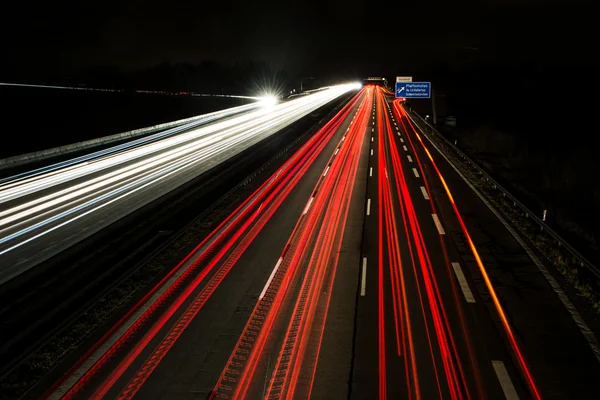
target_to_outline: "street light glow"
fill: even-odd
[[[278,103],[278,99],[276,96],[272,95],[267,95],[259,97],[259,102],[265,106],[270,107],[275,105]]]

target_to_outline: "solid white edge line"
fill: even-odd
[[[363,257],[361,284],[360,295],[364,297],[366,294],[366,282],[367,262],[367,258]]]
[[[339,148],[337,148],[334,154],[334,155],[338,155],[337,154],[339,150]]]
[[[266,283],[260,295],[259,296],[259,300],[263,300],[262,299],[266,293],[266,292],[280,265],[282,263],[283,257],[280,257],[275,266]]]
[[[305,215],[308,211],[314,199],[314,197],[311,197],[308,202],[303,212],[303,215]]]
[[[412,169],[415,176],[415,177],[419,178],[420,176],[416,168],[414,168]]]
[[[413,161],[410,155],[407,155],[407,158],[409,162],[413,162]]]
[[[425,133],[424,135],[429,142],[480,199],[486,205],[511,234],[528,255],[548,282],[559,298],[562,303],[569,313],[587,342],[599,363],[600,363],[600,346],[594,333],[589,327],[579,312],[563,290],[559,284],[539,258],[524,241],[521,237],[495,208],[468,179]],[[408,116],[414,121],[412,117]]]
[[[368,217],[370,214],[371,203],[371,199],[369,197],[367,204],[367,209],[366,213]]]
[[[519,397],[503,362],[498,360],[492,360],[492,365],[497,376],[505,396],[507,400],[519,400]]]
[[[326,175],[330,167],[328,166],[327,166],[324,172],[323,176],[327,176]]]
[[[423,186],[420,187],[422,193],[425,200],[429,200],[430,199],[427,192],[425,187]]]
[[[476,302],[472,292],[469,286],[465,276],[459,263],[457,262],[451,262],[452,266],[466,301],[469,303],[474,303]]]
[[[370,167],[369,176],[372,177],[372,171],[373,171],[372,167]]]
[[[431,214],[438,231],[440,235],[445,235],[445,232],[441,223],[437,215],[438,214]]]

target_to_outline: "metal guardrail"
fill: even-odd
[[[600,268],[593,264],[582,255],[572,246],[568,243],[557,233],[551,228],[504,188],[495,180],[482,168],[436,129],[430,123],[425,120],[417,113],[411,110],[405,110],[409,116],[417,126],[421,125],[421,130],[427,136],[427,131],[422,128],[423,125],[427,127],[429,131],[440,139],[461,158],[471,165],[474,170],[492,184],[495,189],[501,192],[503,197],[507,198],[512,202],[514,207],[518,207],[525,215],[525,218],[528,218],[540,227],[540,231],[546,234],[559,246],[568,252],[574,260],[576,260],[580,267],[584,267],[596,277],[600,279]]]
[[[129,139],[133,139],[141,136],[184,125],[190,123],[200,121],[213,115],[215,113],[210,113],[174,121],[143,128],[132,130],[103,137],[70,144],[11,157],[0,159],[0,170],[11,168],[26,164],[43,160],[62,155],[70,154],[75,152]]]

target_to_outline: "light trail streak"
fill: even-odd
[[[310,224],[303,223],[296,226],[280,257],[283,260],[276,272],[262,299],[258,301],[231,356],[215,388],[214,396],[229,397],[228,393],[235,390],[231,395],[235,398],[245,398],[245,394],[248,390],[264,347],[268,337],[268,333],[275,322],[275,317],[282,304],[285,291],[292,280],[292,274],[286,272],[295,264],[299,256],[295,249],[301,248],[307,244],[305,240],[295,241],[290,239],[297,236],[304,237],[304,232]],[[307,218],[302,218],[301,221],[307,221],[315,218],[316,213],[309,213]],[[235,389],[230,385],[236,383]],[[247,348],[253,348],[249,353]],[[286,258],[289,253],[290,257]]]
[[[103,382],[97,390],[93,398],[100,398],[109,390],[180,306],[198,286],[239,238],[245,235],[234,251],[235,257],[228,259],[216,272],[184,316],[158,348],[150,359],[146,361],[134,379],[122,394],[123,398],[131,397],[140,387],[174,343],[187,325],[216,289],[248,245],[272,215],[322,150],[357,100],[356,96],[350,103],[312,137],[269,179],[214,231],[181,263],[169,273],[169,277],[186,262],[192,261],[192,266],[165,292],[152,305],[79,380],[62,398],[69,399],[77,396],[103,367],[110,358],[119,352],[123,346],[156,312],[192,275],[201,262],[209,262],[168,309],[151,328]],[[134,309],[138,308],[150,297],[147,295]],[[151,292],[155,292],[160,285],[156,285]],[[205,257],[214,254],[210,260]],[[160,284],[167,282],[165,277]],[[123,318],[118,325],[125,323]],[[110,332],[117,331],[115,326]],[[107,339],[106,334],[102,342]],[[101,342],[94,347],[98,348]],[[59,383],[53,386],[58,387]]]
[[[304,364],[309,350],[320,349],[321,340],[325,319],[315,320],[321,293],[330,293],[324,302],[327,309],[343,235],[358,164],[360,149],[366,124],[364,101],[363,106],[357,114],[362,122],[355,127],[342,155],[335,161],[331,178],[324,181],[318,191],[332,194],[328,196],[319,196],[320,201],[315,207],[322,216],[323,223],[315,241],[302,288],[290,320],[287,333],[267,393],[267,398],[277,398],[284,397],[288,399],[296,398],[298,381],[301,369],[312,368],[313,374],[316,369],[316,357],[308,366]],[[318,327],[321,333],[312,346],[307,345],[311,338],[311,330]],[[274,389],[275,380],[278,380],[277,386],[282,387],[282,391]],[[329,278],[325,284],[325,277],[328,273]],[[289,361],[285,354],[290,354]],[[304,398],[304,394],[297,397]],[[277,379],[282,374],[283,378]],[[312,382],[308,388],[312,388]]]
[[[403,198],[407,209],[407,215],[411,233],[409,237],[414,238],[414,244],[419,262],[421,274],[425,288],[427,303],[433,319],[436,337],[436,343],[438,343],[447,383],[451,398],[461,398],[469,395],[465,382],[461,364],[451,332],[451,328],[446,315],[427,249],[408,188],[401,169],[400,157],[397,152],[393,152],[392,156],[397,174],[401,179],[397,186],[403,193],[398,197]],[[432,360],[435,373],[438,376],[435,358],[432,352]],[[419,275],[413,259],[413,268],[415,276]],[[437,377],[438,385],[440,395],[442,394],[439,377]],[[388,136],[392,142],[393,136],[390,128]],[[424,319],[427,331],[430,332],[426,319]],[[421,301],[421,307],[425,318],[425,310]],[[457,368],[462,378],[458,379]],[[430,339],[430,348],[432,343]]]
[[[396,335],[396,341],[403,340],[402,346],[397,342],[398,353],[402,347],[406,378],[407,392],[409,398],[413,398],[413,391],[419,399],[419,383],[414,346],[413,331],[408,305],[405,278],[401,261],[400,249],[391,194],[391,185],[389,180],[387,155],[390,147],[384,133],[383,115],[384,109],[382,99],[378,91],[377,100],[379,149],[378,154],[378,169],[379,197],[382,204],[380,208],[380,224],[379,243],[380,273],[381,279],[379,304],[380,314],[379,332],[380,342],[379,356],[380,360],[379,365],[380,370],[379,379],[379,397],[384,399],[387,395],[387,386],[385,348],[383,300],[385,295],[383,281],[383,249],[384,243],[383,236],[386,239],[392,288],[392,298],[394,303]],[[385,225],[381,222],[385,217]]]
[[[204,305],[210,296],[233,267],[239,258],[259,233],[307,170],[320,152],[327,140],[321,140],[322,146],[315,151],[307,152],[304,158],[300,160],[293,169],[285,174],[282,181],[266,199],[262,200],[261,205],[266,204],[262,214],[234,250],[232,254],[199,294],[169,333],[140,369],[124,390],[119,394],[119,399],[128,399],[132,398],[166,354],[187,326]],[[232,246],[226,245],[217,256],[203,271],[200,277],[195,280],[199,283],[208,274],[220,260],[220,256],[224,255]],[[147,336],[147,340],[137,345],[137,355],[146,344],[154,337],[156,333],[165,323],[156,324],[157,329],[152,334]],[[322,132],[326,135],[334,130],[341,123],[341,119]],[[100,399],[105,395],[106,391],[99,391],[91,398]],[[125,368],[129,366],[133,358],[124,362]],[[232,245],[238,238],[235,237],[229,240]],[[177,309],[181,303],[172,306],[173,310]],[[249,227],[250,220],[244,224]],[[116,379],[110,382],[110,388]],[[191,291],[198,285],[194,285]],[[116,377],[120,376],[124,369]]]
[[[343,234],[350,197],[358,166],[358,153],[365,134],[368,96],[364,96],[358,112],[360,122],[351,129],[327,163],[329,169],[327,174],[321,174],[311,197],[311,209],[302,214],[280,256],[282,260],[265,295],[257,304],[215,388],[213,397],[240,399],[247,398],[254,393],[253,388],[260,386],[255,381],[264,374],[257,374],[258,366],[263,364],[267,343],[272,343],[278,333],[273,327],[285,324],[286,330],[265,394],[265,398],[303,398],[310,395],[329,302],[329,295],[323,299],[322,292],[330,293],[335,274],[337,255]],[[309,377],[311,382],[298,388],[299,376]],[[289,291],[295,281],[299,287],[297,294]],[[285,313],[288,303],[292,308],[290,317]],[[365,90],[370,96],[372,91]]]
[[[46,246],[43,254],[32,260],[27,256],[18,262],[7,262],[11,267],[0,270],[0,281],[4,281],[80,240],[92,234],[125,215],[150,202],[264,139],[325,104],[354,89],[355,85],[340,85],[290,101],[265,108],[259,107],[223,118],[229,114],[216,114],[221,117],[211,123],[147,142],[139,142],[132,147],[121,148],[115,152],[95,154],[93,159],[82,159],[61,164],[7,181],[0,185],[0,257],[5,257],[18,250],[16,257],[27,254],[27,248],[42,240],[52,243],[52,237],[57,244]],[[63,240],[74,228],[74,222],[82,224],[89,220],[86,231],[68,235],[70,241]]]
[[[334,93],[326,92],[319,93],[317,98],[308,97],[285,103],[272,108],[255,110],[237,117],[231,118],[152,143],[148,143],[142,146],[88,163],[79,164],[73,169],[56,174],[44,174],[34,179],[30,178],[20,182],[0,185],[0,204],[29,194],[97,172],[105,170],[134,161],[139,165],[148,162],[147,156],[152,156],[151,160],[169,161],[173,158],[207,148],[211,150],[210,145],[220,144],[226,140],[247,139],[282,123],[285,126],[309,112],[347,92],[337,89]]]
[[[380,191],[385,222],[385,235],[388,249],[387,256],[389,261],[393,302],[400,304],[394,310],[396,322],[396,340],[405,341],[402,346],[397,345],[399,354],[403,348],[409,398],[421,398],[416,362],[416,355],[412,349],[414,337],[410,337],[411,325],[407,306],[406,289],[402,276],[402,270],[395,215],[391,193],[395,190],[406,235],[414,282],[418,294],[417,298],[422,314],[422,319],[431,358],[431,369],[437,385],[437,391],[439,398],[466,399],[471,397],[462,362],[438,285],[427,244],[423,235],[407,182],[389,116],[386,112],[382,94],[378,99],[377,110],[385,116],[385,124],[381,120],[379,134],[389,157],[390,163],[388,167],[388,157],[382,154],[379,169],[385,171],[390,168],[390,180],[384,179],[382,173],[379,182],[382,187]],[[482,399],[479,372],[476,368],[473,372],[479,394]],[[472,356],[469,340],[465,337],[472,365],[476,365]],[[443,240],[439,239],[446,262],[448,260]],[[425,184],[428,188],[423,169],[421,170]],[[416,153],[416,162],[422,167]],[[402,335],[398,334],[398,329],[402,329]],[[463,330],[464,322],[460,315]],[[437,367],[441,364],[442,369]]]
[[[194,117],[194,121],[183,125],[168,129],[137,139],[128,141],[119,145],[114,146],[70,159],[4,178],[0,179],[0,188],[6,185],[12,184],[46,173],[58,170],[64,171],[68,168],[80,163],[89,162],[100,157],[110,155],[171,136],[175,135],[220,119],[227,118],[249,111],[260,106],[259,102],[250,104],[234,107]]]
[[[537,399],[541,399],[540,394],[514,335],[510,324],[498,297],[477,249],[470,235],[449,188],[445,181],[442,174],[418,132],[418,130],[407,116],[406,113],[398,101],[394,101],[394,107],[398,115],[408,122],[412,132],[417,138],[422,147],[433,166],[442,184],[452,206],[455,214],[472,252],[493,302],[495,308],[500,318],[505,332],[522,373],[533,397]]]
[[[485,398],[482,379],[475,353],[466,321],[458,289],[453,279],[449,279],[453,295],[454,304],[459,318],[461,330],[461,335],[464,339],[463,342],[466,346],[470,361],[471,367],[470,375],[474,378],[479,399],[480,398]],[[420,187],[423,197],[428,200],[431,208],[431,213],[437,215],[436,207],[434,202],[427,194],[430,188],[425,170],[416,148],[410,136],[408,136],[409,144],[416,158],[419,170],[423,178],[424,186]],[[451,266],[452,264],[449,258],[445,241],[440,237],[440,243],[446,266],[448,276],[452,275]],[[402,116],[398,111],[396,102],[393,109],[405,132],[409,132],[403,120]],[[400,142],[404,143],[404,139],[400,138]],[[462,363],[459,366],[462,372]],[[442,315],[446,316],[445,311]],[[460,373],[464,376],[463,372]],[[454,340],[451,336],[453,342]]]
[[[243,253],[256,237],[300,179],[310,163],[310,161],[300,165],[289,173],[267,198],[260,204],[268,204],[258,219],[260,209],[247,220],[240,231],[234,235],[217,255],[209,263],[185,293],[189,295],[217,264],[228,251],[233,248],[234,243],[244,234],[243,238],[225,262],[196,297],[194,301],[179,318],[177,322],[147,360],[127,386],[119,395],[118,399],[128,399],[132,398],[190,323],[236,263]],[[143,349],[164,325],[168,319],[181,305],[188,296],[170,306],[171,312],[167,312],[163,318],[154,325],[154,329],[147,334],[142,341],[138,342],[134,353],[122,362],[123,368],[114,371],[114,379],[105,381],[109,384],[102,386],[106,388],[95,393],[92,399],[101,399]]]
[[[385,155],[381,131],[382,133],[381,116],[379,106],[379,101],[377,101],[378,133],[378,175],[378,196],[379,200],[378,205],[378,398],[381,400],[387,399],[387,383],[386,360],[385,335],[385,317],[384,298],[385,294],[384,287],[384,262],[383,258],[384,236],[383,216],[384,196],[384,187],[386,179],[383,178],[382,172],[385,168]],[[377,93],[375,98],[378,98]],[[371,149],[371,155],[373,154]]]

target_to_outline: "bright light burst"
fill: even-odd
[[[267,95],[259,97],[258,98],[259,102],[263,105],[269,107],[275,106],[278,102],[279,101],[277,96],[273,95]]]

